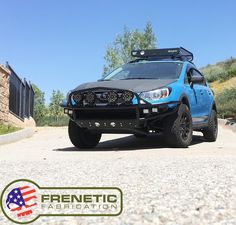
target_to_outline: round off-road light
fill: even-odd
[[[122,95],[122,99],[123,99],[125,103],[130,103],[132,101],[133,97],[133,93],[129,91],[124,91]]]
[[[143,56],[145,53],[145,51],[141,51],[140,54],[141,55]]]
[[[80,103],[82,99],[82,95],[78,93],[76,93],[72,95],[73,100],[77,103]]]
[[[85,98],[86,102],[90,103],[88,104],[93,104],[95,101],[95,94],[93,92],[89,92],[85,94]]]
[[[109,91],[111,92],[108,92],[107,99],[109,103],[116,103],[118,99],[118,95],[117,92],[113,91]]]

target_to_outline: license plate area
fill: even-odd
[[[137,119],[137,115],[136,110],[135,108],[121,108],[123,109],[115,108],[110,108],[108,107],[104,109],[96,109],[98,110],[90,109],[81,109],[75,110],[75,113],[76,119],[81,120],[132,120]]]

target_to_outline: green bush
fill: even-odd
[[[205,76],[208,81],[209,82],[213,82],[218,80],[218,81],[222,82],[227,80],[231,78],[236,76],[236,59],[232,58],[218,63],[214,65],[207,65],[207,66],[200,69],[201,71]]]
[[[216,98],[216,102],[218,111],[218,115],[223,118],[227,118],[231,117],[236,118],[236,88],[231,88],[233,89],[227,89],[219,94]]]
[[[40,119],[37,123],[37,126],[67,126],[69,122],[69,117],[67,116],[57,116],[59,117],[53,116],[44,116],[44,117]]]
[[[208,66],[200,70],[202,71],[202,72],[205,76],[208,81],[209,82],[213,82],[217,80],[218,80],[219,76],[219,75],[224,73],[224,69],[220,66],[214,65],[216,66],[209,65]]]
[[[17,131],[21,129],[21,128],[14,127],[10,125],[0,124],[0,135],[11,133]]]
[[[218,80],[221,82],[228,80],[233,77],[236,76],[236,68],[229,68],[228,70],[224,71],[224,72],[219,74],[218,76]]]

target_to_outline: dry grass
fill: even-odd
[[[225,90],[226,89],[235,88],[236,86],[236,77],[234,77],[228,80],[223,82],[215,81],[211,83],[210,82],[210,86],[213,90],[216,96],[221,92]]]

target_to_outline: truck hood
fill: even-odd
[[[105,81],[91,82],[80,85],[73,90],[71,91],[78,91],[95,88],[103,88],[120,89],[134,91],[132,92],[138,93],[152,90],[167,86],[167,85],[176,81],[176,79],[133,79],[131,80],[121,80]]]

